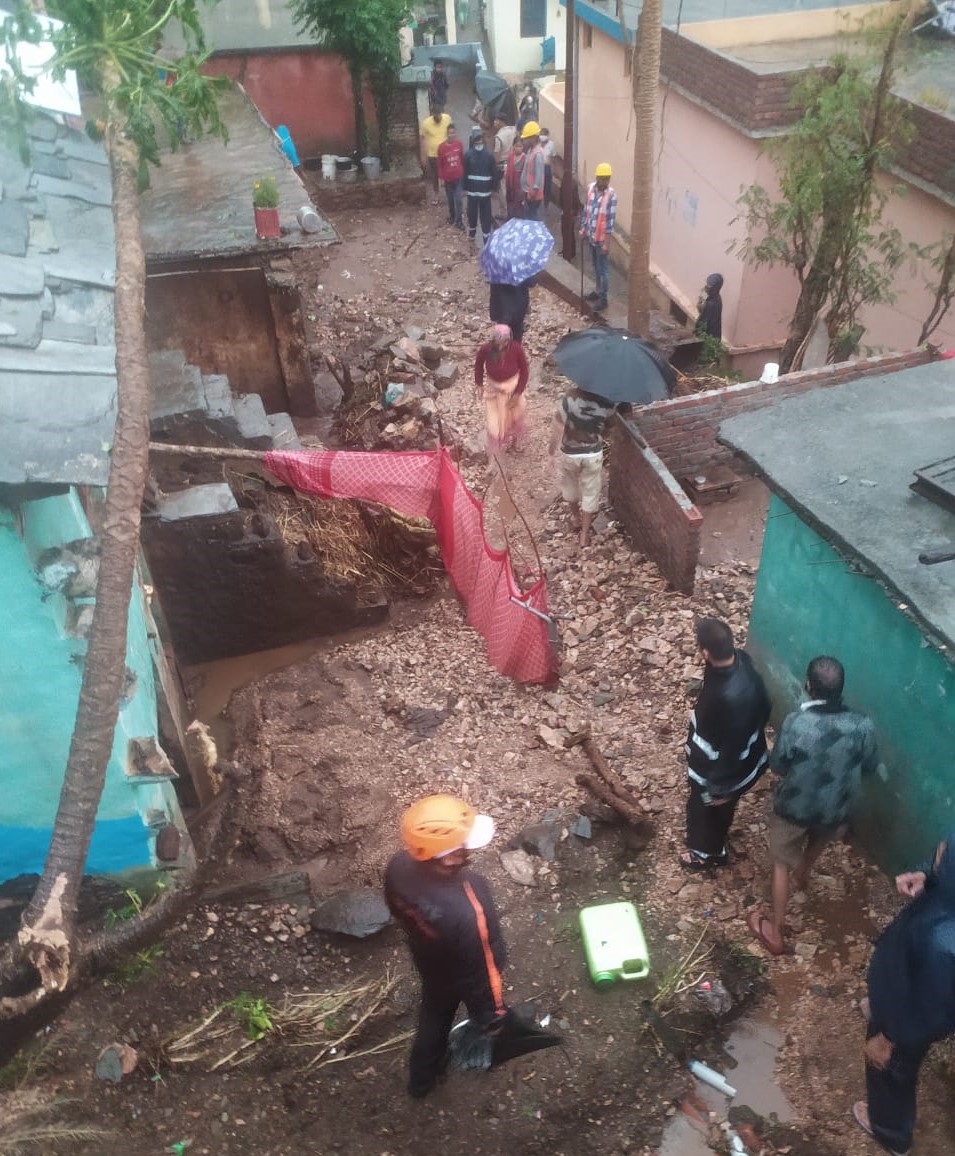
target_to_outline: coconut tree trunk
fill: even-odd
[[[71,977],[78,894],[112,749],[116,721],[125,678],[128,612],[139,544],[140,508],[147,472],[150,386],[144,328],[145,263],[140,233],[138,183],[139,157],[137,146],[124,133],[124,123],[111,115],[107,123],[106,144],[111,172],[116,253],[115,330],[118,403],[102,529],[99,580],[75,723],[51,842],[41,879],[24,916],[18,940],[24,953],[38,970],[44,991],[63,990]],[[105,77],[107,92],[119,77]]]
[[[628,327],[642,337],[650,337],[650,306],[651,300],[650,255],[654,174],[654,149],[661,52],[662,20],[662,0],[644,0],[638,26],[637,58],[632,73],[635,120],[632,211],[630,226],[630,253]]]

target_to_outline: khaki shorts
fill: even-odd
[[[603,450],[594,453],[586,454],[571,454],[561,453],[560,462],[560,486],[563,499],[569,503],[579,505],[584,513],[595,513],[599,507],[602,480]]]
[[[841,828],[806,828],[798,826],[779,816],[771,809],[768,824],[768,837],[770,853],[774,861],[779,862],[792,869],[798,868],[810,836],[827,844],[837,840]]]

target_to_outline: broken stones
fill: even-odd
[[[551,862],[556,858],[557,847],[561,834],[561,828],[558,824],[543,822],[524,828],[515,838],[512,842],[514,846]]]
[[[456,362],[442,362],[434,372],[434,381],[435,387],[439,390],[445,390],[451,388],[457,380],[459,372],[459,368]]]
[[[311,914],[310,920],[313,929],[346,935],[356,938],[366,938],[383,929],[390,921],[391,915],[379,890],[370,888],[356,888],[339,892],[320,902]]]
[[[500,857],[501,864],[508,875],[514,882],[529,887],[536,886],[536,878],[533,860],[527,852],[521,849],[501,852]]]
[[[94,1072],[97,1078],[104,1081],[115,1083],[120,1083],[124,1076],[131,1074],[135,1069],[138,1063],[138,1052],[127,1044],[113,1043],[104,1048],[100,1053],[95,1063]]]

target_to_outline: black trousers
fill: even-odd
[[[688,849],[704,856],[714,856],[723,854],[726,849],[726,838],[732,824],[740,795],[733,796],[728,802],[716,806],[703,803],[703,786],[690,779],[686,811],[687,823],[687,831],[686,842]]]
[[[483,235],[486,239],[493,229],[492,205],[490,197],[468,195],[467,201],[468,237],[474,239],[479,216]]]
[[[425,1096],[431,1089],[445,1066],[448,1038],[458,1006],[464,1002],[471,1022],[479,1024],[490,1024],[496,1016],[496,1010],[490,991],[485,995],[463,991],[461,986],[444,975],[426,974],[419,969],[422,986],[422,994],[416,1033],[412,1046],[409,1063],[409,1092],[414,1096]]]
[[[454,181],[445,181],[445,187],[449,216],[449,223],[463,229],[461,198],[461,179]]]
[[[920,1067],[929,1047],[908,1048],[895,1044],[890,1062],[885,1071],[866,1064],[867,1099],[870,1124],[877,1138],[893,1151],[906,1152],[912,1146],[916,1112],[916,1089]],[[867,1030],[867,1039],[879,1033],[880,1029],[875,1023],[870,1023]]]

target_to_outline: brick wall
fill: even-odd
[[[911,143],[895,162],[898,168],[941,189],[950,196],[955,196],[955,127],[951,118],[918,104],[907,103],[907,114],[915,129]]]
[[[635,547],[652,559],[672,586],[683,593],[692,594],[700,545],[702,516],[652,449],[644,445],[632,425],[619,419],[614,423],[610,475],[610,496],[615,512],[627,531]]]
[[[680,479],[709,472],[719,465],[732,467],[736,472],[749,472],[748,467],[728,448],[717,441],[718,430],[723,421],[739,413],[762,408],[779,400],[815,389],[829,387],[865,376],[888,373],[925,364],[933,359],[930,351],[916,350],[905,353],[883,355],[786,375],[773,385],[751,382],[652,404],[634,411],[629,420],[653,448],[671,473]],[[614,471],[629,468],[613,459],[611,463],[611,487],[614,483]],[[628,479],[625,487],[636,487],[633,503],[639,499],[639,484]],[[623,479],[616,480],[617,493],[624,488]]]
[[[749,132],[758,132],[794,123],[799,117],[798,111],[790,107],[790,95],[794,72],[759,74],[711,48],[664,27],[662,43],[661,73],[666,79],[715,108]]]

